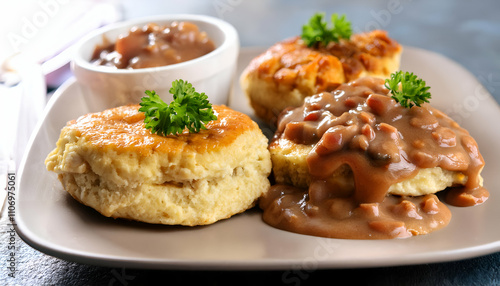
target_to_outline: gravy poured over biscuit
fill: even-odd
[[[453,120],[428,104],[405,108],[390,97],[382,79],[363,78],[341,86],[331,93],[321,93],[308,98],[301,107],[284,111],[280,117],[276,134],[270,146],[271,154],[276,145],[288,143],[310,146],[306,159],[308,175],[307,186],[293,187],[278,181],[262,199],[260,205],[264,212],[263,218],[269,224],[278,228],[305,234],[328,237],[363,239],[382,239],[425,234],[446,226],[452,217],[449,210],[432,191],[421,195],[409,195],[391,189],[394,185],[413,178],[423,170],[439,170],[453,177],[453,186],[446,191],[445,202],[457,206],[469,206],[483,203],[488,197],[488,191],[482,187],[481,171],[484,165],[484,161],[473,138]],[[340,171],[351,179],[351,183],[341,184],[330,178]]]

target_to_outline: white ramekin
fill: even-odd
[[[238,35],[234,27],[225,21],[210,16],[180,14],[155,16],[127,21],[110,25],[97,30],[84,37],[77,45],[71,67],[76,79],[89,95],[87,102],[90,109],[96,110],[134,103],[139,103],[146,90],[155,90],[168,104],[173,98],[169,93],[172,81],[182,79],[192,83],[198,92],[205,92],[212,104],[226,104],[234,75],[239,49],[239,40]],[[104,37],[113,43],[119,35],[127,32],[134,26],[142,26],[149,23],[155,23],[161,25],[169,24],[174,21],[188,21],[197,25],[201,31],[205,31],[216,47],[214,51],[195,59],[180,63],[166,66],[138,69],[118,69],[92,64],[90,61],[96,45],[102,44]]]

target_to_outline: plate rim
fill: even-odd
[[[221,260],[171,259],[146,259],[130,257],[111,257],[75,250],[42,240],[27,227],[26,222],[20,219],[20,208],[16,208],[14,227],[19,237],[32,247],[46,254],[70,261],[109,267],[115,266],[151,269],[173,269],[234,270],[281,270],[300,265],[304,262],[304,258],[290,259],[280,259],[262,258],[251,260]],[[391,258],[387,259],[336,261],[321,261],[316,265],[316,269],[334,269],[380,267],[412,265],[426,263],[437,263],[461,260],[494,253],[500,251],[500,237],[497,241],[458,249],[446,250],[437,257],[435,252],[417,254],[411,255],[411,259],[403,261],[395,261]],[[18,198],[23,179],[24,171],[36,137],[42,128],[47,117],[59,99],[74,85],[79,85],[75,78],[71,77],[56,90],[48,102],[41,117],[29,139],[25,154],[17,171],[16,194]],[[458,63],[438,53],[420,48],[404,46],[405,49],[434,54],[454,64],[479,84],[481,84],[475,76]],[[252,53],[265,51],[266,47],[242,47],[239,54]],[[496,102],[495,98],[488,92],[488,96]],[[497,102],[497,109],[500,113],[500,106]]]

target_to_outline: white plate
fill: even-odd
[[[428,51],[407,47],[402,57],[402,69],[414,72],[426,80],[431,87],[434,105],[448,111],[475,136],[487,164],[483,172],[485,185],[491,193],[489,200],[481,206],[465,208],[450,207],[453,215],[451,222],[446,228],[430,234],[406,239],[382,240],[349,240],[321,238],[291,233],[273,228],[262,222],[260,210],[255,209],[208,226],[198,227],[188,227],[153,225],[110,219],[102,216],[93,210],[78,203],[65,193],[53,173],[46,171],[44,164],[45,157],[55,146],[60,130],[67,121],[96,110],[90,110],[86,105],[85,90],[72,80],[59,89],[48,104],[45,114],[34,134],[29,149],[20,168],[16,212],[17,229],[20,236],[33,247],[50,255],[72,261],[116,267],[182,269],[270,269],[301,268],[305,269],[388,266],[450,261],[492,253],[500,250],[500,228],[498,222],[500,215],[500,178],[496,175],[500,169],[500,157],[498,152],[500,113],[499,106],[474,77],[460,66],[448,59]],[[248,113],[252,112],[236,82],[230,104],[233,108]],[[263,49],[243,49],[240,55],[238,75],[253,56],[260,53]],[[454,110],[463,110],[464,114],[458,114]]]

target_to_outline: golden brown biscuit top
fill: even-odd
[[[396,53],[400,52],[402,48],[399,43],[389,37],[387,31],[379,30],[375,30],[370,32],[355,34],[353,34],[350,40],[342,40],[338,43],[333,42],[328,45],[326,49],[331,53],[340,58],[352,56],[353,54],[360,53],[365,53],[377,57],[391,56]],[[342,51],[342,54],[337,52]]]
[[[300,85],[300,80],[313,76],[317,92],[332,90],[342,83],[356,79],[365,71],[373,73],[382,73],[385,63],[380,59],[385,58],[391,58],[402,51],[402,47],[394,40],[389,38],[386,31],[377,30],[353,35],[350,40],[343,40],[338,43],[331,43],[325,48],[311,48],[306,46],[300,37],[291,38],[275,44],[265,52],[254,59],[247,68],[247,72],[256,72],[261,79],[271,80],[282,84],[293,85]]]
[[[256,72],[259,78],[284,84],[294,86],[303,81],[308,80],[313,80],[317,86],[317,90],[321,91],[329,89],[329,83],[341,83],[345,81],[344,75],[342,71],[342,65],[337,57],[306,47],[300,38],[296,37],[277,43],[271,47],[264,53],[252,60],[247,68],[247,72]]]
[[[386,58],[391,58],[396,54],[401,53],[402,49],[401,45],[394,40],[387,36],[387,32],[382,30],[375,30],[370,32],[355,34],[348,40],[341,40],[340,43],[331,43],[322,51],[338,57],[342,63],[344,70],[346,81],[350,81],[358,78],[362,71],[374,73],[383,73],[385,63],[379,59]]]
[[[72,130],[88,144],[101,148],[112,149],[119,153],[130,151],[136,152],[143,156],[147,156],[153,152],[173,153],[182,152],[205,152],[216,151],[232,143],[238,136],[246,131],[258,128],[257,124],[246,115],[224,106],[213,105],[214,112],[219,118],[206,124],[207,129],[196,133],[189,133],[186,129],[182,134],[165,136],[153,134],[145,127],[144,121],[145,115],[138,111],[140,105],[126,105],[95,113],[87,114],[69,122],[66,127]]]

